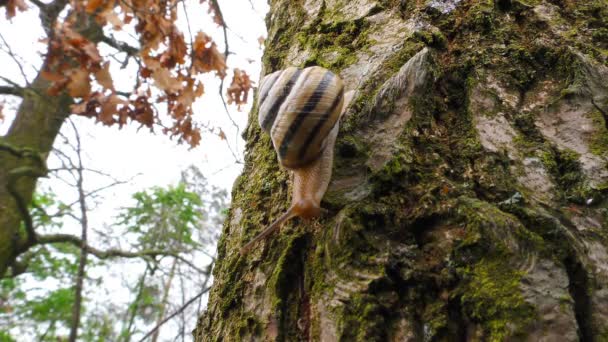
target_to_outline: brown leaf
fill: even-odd
[[[173,31],[170,35],[169,43],[169,47],[167,51],[165,51],[161,57],[161,63],[164,67],[173,68],[177,64],[185,64],[185,57],[187,54],[187,47],[182,33]]]
[[[104,63],[101,69],[95,72],[95,77],[98,83],[106,89],[113,90],[114,90],[112,77],[110,73],[109,68],[110,62],[105,62],[107,63]]]
[[[117,31],[122,29],[123,23],[121,19],[118,16],[112,7],[109,7],[97,16],[100,18],[105,22],[110,22],[108,23],[112,24],[112,28]]]
[[[247,103],[248,96],[249,90],[253,87],[250,79],[246,72],[237,68],[234,69],[233,78],[231,84],[227,89],[228,105],[233,103],[240,107],[242,105]]]
[[[153,78],[157,87],[167,92],[176,92],[182,89],[182,84],[177,78],[173,77],[168,69],[164,68],[160,68],[155,70],[152,74],[152,78]]]
[[[86,12],[90,14],[93,13],[103,4],[104,0],[90,0],[87,2],[86,9],[85,7]]]
[[[135,108],[132,114],[131,118],[134,120],[139,122],[148,127],[152,127],[154,123],[154,112],[152,107],[148,101],[146,96],[139,96],[134,103]]]
[[[221,140],[225,140],[227,139],[225,134],[223,130],[220,127],[218,135]]]
[[[88,71],[80,69],[76,69],[69,77],[69,81],[67,85],[67,89],[70,96],[75,97],[84,97],[88,96],[91,90],[89,75]]]
[[[265,41],[265,38],[263,36],[259,36],[257,40],[259,45],[260,50],[263,46]]]
[[[28,7],[27,6],[23,0],[9,0],[5,3],[6,11],[6,19],[10,19],[16,15],[17,10],[22,11],[20,12],[26,11]]]
[[[101,122],[105,125],[111,125],[115,123],[114,114],[118,114],[117,106],[126,103],[116,95],[112,94],[104,98],[101,102],[101,110],[97,118]]]
[[[3,115],[4,103],[3,101],[1,104],[0,102],[0,123],[4,122],[5,118],[4,113]]]
[[[212,14],[213,20],[218,26],[225,26],[225,25],[220,9],[217,7],[216,2],[212,1],[211,0],[208,4],[209,8],[207,13]]]
[[[48,81],[55,82],[61,81],[64,80],[65,76],[60,74],[55,73],[48,71],[44,70],[42,71],[41,72],[41,76]]]
[[[224,55],[218,51],[215,43],[213,43],[211,38],[204,33],[199,31],[196,36],[193,45],[193,66],[196,71],[204,73],[205,72],[216,71],[216,74],[221,78],[225,78],[227,67],[225,61]]]
[[[124,16],[124,21],[123,19],[124,24],[128,25],[133,19],[134,17],[132,15],[126,14]]]

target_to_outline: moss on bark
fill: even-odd
[[[233,188],[233,205],[218,248],[219,258],[207,313],[202,316],[195,334],[198,341],[251,339],[256,340],[393,340],[428,341],[537,340],[543,338],[602,340],[607,328],[608,315],[601,307],[608,299],[602,290],[608,275],[597,266],[607,261],[608,177],[601,172],[608,164],[605,138],[608,89],[598,81],[608,69],[606,47],[596,42],[606,28],[606,2],[497,0],[493,1],[346,2],[309,0],[291,3],[272,1],[265,64],[266,72],[290,65],[322,65],[342,74],[349,89],[359,90],[340,125],[332,183],[322,204],[329,212],[315,222],[292,221],[246,256],[238,255],[238,248],[286,208],[290,195],[289,175],[278,167],[269,138],[255,125],[256,109],[252,110],[246,136],[249,151],[244,170]],[[429,60],[411,71],[403,66],[423,54]],[[403,86],[387,98],[381,90],[396,84]]]

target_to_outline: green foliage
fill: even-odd
[[[16,341],[8,332],[0,330],[0,342],[16,342]]]
[[[174,187],[170,186],[166,189],[155,187],[150,190],[136,193],[132,196],[136,202],[134,206],[125,208],[118,218],[118,224],[126,226],[128,233],[136,234],[139,247],[144,248],[167,248],[171,251],[187,247],[197,247],[198,243],[193,238],[193,233],[197,228],[200,221],[203,217],[202,201],[196,193],[187,190],[183,182]]]
[[[119,210],[114,222],[110,222],[113,236],[120,236],[120,244],[130,244],[132,248],[120,248],[132,252],[155,250],[179,255],[187,259],[197,258],[197,251],[204,249],[213,249],[227,210],[227,192],[209,185],[199,170],[192,167],[183,172],[181,181],[177,186],[155,187],[132,194],[133,203]],[[70,243],[56,243],[33,247],[19,259],[28,265],[24,275],[0,279],[0,323],[7,331],[0,330],[0,342],[15,340],[11,337],[26,334],[42,341],[53,341],[64,337],[71,321],[75,294],[73,284],[78,272],[79,248]],[[125,341],[155,324],[164,305],[163,299],[170,288],[166,279],[170,257],[150,258],[135,259],[142,266],[136,278],[129,279],[121,296],[133,297],[128,303],[101,303],[95,298],[88,297],[101,291],[105,279],[85,276],[83,303],[96,310],[82,310],[79,339],[83,341]],[[36,231],[40,234],[64,233],[66,220],[79,217],[71,212],[71,207],[61,202],[58,195],[43,192],[34,196],[30,209]],[[90,271],[96,267],[109,267],[110,259],[100,260],[90,254],[86,266],[88,275],[99,273]],[[187,286],[198,290],[202,281],[206,275],[188,271],[188,280],[183,280]],[[96,239],[97,235],[89,231],[89,244],[102,251],[116,247],[104,244],[105,240]],[[120,270],[118,262],[110,266]],[[185,271],[189,266],[182,265],[181,271]],[[185,298],[193,294],[187,291]]]
[[[74,303],[73,290],[72,288],[60,288],[33,299],[26,302],[25,310],[29,311],[29,317],[38,322],[55,321],[60,322],[69,323],[71,316],[72,307]]]
[[[35,227],[58,228],[63,227],[63,222],[62,218],[71,213],[72,211],[70,206],[57,199],[57,195],[49,190],[49,192],[38,192],[34,194],[30,207],[30,213]],[[50,210],[53,210],[57,213],[49,214]]]

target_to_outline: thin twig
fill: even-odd
[[[87,262],[87,255],[88,219],[86,201],[86,196],[84,190],[84,177],[82,157],[82,149],[80,135],[75,125],[72,120],[68,120],[72,127],[76,140],[76,152],[78,164],[71,166],[76,166],[77,176],[77,183],[78,199],[80,211],[81,238],[80,255],[75,287],[74,304],[72,308],[72,313],[69,338],[69,342],[75,342],[78,336],[78,331],[81,318],[82,294],[84,286],[85,270]]]
[[[7,49],[7,52],[11,58],[17,65],[24,80],[26,85],[29,85],[29,82],[20,61],[17,58],[17,57],[12,50],[10,46],[3,36],[4,35],[0,34],[0,38]]]
[[[175,312],[168,316],[160,322],[142,338],[139,342],[143,342],[149,337],[153,334],[165,323],[170,320],[174,317],[179,314],[184,310],[191,304],[208,292],[211,286],[207,286],[196,295],[183,305],[177,310]]]
[[[231,148],[229,148],[235,159],[237,163],[241,163],[239,158],[235,156],[239,154],[238,147],[238,139],[240,132],[240,128],[236,123],[231,116],[223,93],[224,89],[224,82],[225,78],[221,78],[219,88],[219,95],[223,104],[224,109],[227,116],[232,124],[236,128],[236,132],[235,145],[236,153],[233,152]],[[222,25],[223,34],[225,47],[224,52],[225,62],[226,64],[229,54],[229,48],[227,30],[228,28],[223,16],[221,9],[217,0],[211,0],[212,5],[215,9],[216,13],[220,18]]]

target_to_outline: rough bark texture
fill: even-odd
[[[279,340],[365,341],[608,341],[608,2],[601,0],[368,1],[271,0],[264,64],[265,74],[288,66],[322,65],[342,75],[349,89],[358,89],[353,104],[342,120],[336,151],[333,180],[322,204],[330,212],[313,224],[295,220],[284,226],[280,233],[243,257],[237,251],[289,205],[289,175],[279,167],[269,138],[257,127],[255,107],[245,137],[249,145],[244,172],[234,185],[232,207],[221,239],[208,308],[194,331],[197,341]]]
[[[37,178],[46,174],[45,160],[51,150],[55,138],[63,122],[69,113],[70,98],[66,96],[50,96],[46,94],[50,83],[39,75],[23,93],[23,100],[19,107],[15,118],[7,134],[0,138],[0,145],[20,151],[21,157],[10,153],[6,149],[0,148],[0,275],[4,275],[7,268],[19,252],[19,245],[27,245],[25,232],[19,230],[24,218],[17,204],[28,206],[31,201]],[[12,187],[18,195],[18,199],[8,190]]]

